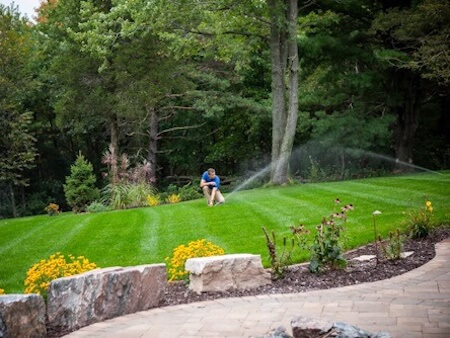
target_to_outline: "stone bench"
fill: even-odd
[[[190,274],[190,280],[189,289],[199,294],[203,292],[225,291],[233,289],[237,289],[242,290],[256,288],[271,283],[271,274],[263,268],[260,255],[248,254],[231,254],[227,255],[204,257],[186,259],[185,268]]]

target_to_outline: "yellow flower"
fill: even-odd
[[[431,201],[427,201],[426,204],[427,207],[430,207],[432,205]]]
[[[27,276],[24,283],[26,287],[25,293],[36,293],[41,294],[45,299],[51,281],[57,278],[74,275],[91,270],[96,268],[96,264],[90,262],[82,256],[76,258],[72,255],[68,255],[69,261],[63,255],[58,252],[58,253],[51,255],[48,260],[40,260],[40,262],[33,265],[27,272]]]
[[[168,281],[172,281],[176,279],[184,279],[188,277],[188,272],[184,268],[185,263],[187,259],[197,257],[204,257],[216,255],[224,255],[224,250],[220,247],[210,242],[205,239],[194,241],[189,242],[188,247],[182,244],[177,247],[173,250],[173,257],[171,258],[167,257],[166,260],[168,263],[168,273],[170,277]]]

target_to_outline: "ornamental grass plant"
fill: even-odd
[[[433,203],[433,224],[450,224],[450,171],[439,174],[428,173],[333,182],[299,184],[280,187],[267,187],[224,194],[227,203],[218,207],[207,208],[203,198],[172,204],[166,204],[150,207],[146,199],[146,207],[97,213],[76,214],[64,211],[54,218],[47,215],[0,220],[0,253],[4,259],[0,260],[0,287],[7,293],[23,293],[27,270],[42,258],[56,252],[68,252],[74,255],[87,257],[102,267],[165,263],[165,257],[172,256],[174,248],[202,238],[221,247],[227,254],[246,253],[261,255],[264,267],[271,267],[265,235],[260,229],[263,225],[269,234],[274,231],[279,239],[292,237],[291,226],[301,224],[311,233],[305,237],[308,245],[312,245],[318,222],[322,217],[328,215],[335,199],[352,202],[355,207],[345,224],[342,241],[342,250],[346,251],[374,241],[373,220],[372,211],[379,210],[383,213],[377,217],[377,235],[386,238],[399,227],[403,233],[406,227],[405,221],[409,213],[424,205],[424,199]],[[305,250],[293,254],[290,258],[291,264],[310,261],[311,252]]]

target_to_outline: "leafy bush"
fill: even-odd
[[[408,233],[410,237],[415,239],[427,237],[430,232],[434,226],[432,222],[433,211],[433,207],[431,201],[426,201],[425,206],[421,208],[416,212],[412,212],[409,216],[409,220],[406,221],[406,228]]]
[[[218,255],[224,255],[224,249],[219,246],[214,244],[206,239],[201,239],[196,241],[192,241],[186,246],[182,244],[177,247],[173,250],[173,254],[172,258],[166,257],[166,261],[168,266],[169,281],[178,280],[184,280],[188,278],[188,273],[185,269],[185,264],[186,260],[190,258],[201,257],[206,257]]]
[[[149,205],[152,206],[156,206],[160,204],[160,199],[158,195],[147,195],[147,200]]]
[[[44,210],[46,211],[49,216],[53,216],[59,214],[60,210],[59,209],[59,205],[55,203],[50,203]]]
[[[96,213],[105,211],[109,210],[107,209],[109,208],[102,203],[97,201],[93,201],[87,208],[87,212],[92,213]]]
[[[71,172],[70,176],[66,177],[66,183],[64,186],[64,190],[67,202],[72,208],[73,212],[82,212],[86,210],[87,205],[99,198],[100,194],[99,189],[95,186],[96,178],[93,172],[92,164],[85,160],[84,156],[80,153],[77,158],[74,165],[71,166]]]
[[[391,232],[389,234],[389,238],[385,243],[382,239],[380,235],[378,239],[384,255],[388,260],[396,260],[401,258],[401,254],[403,250],[404,244],[404,236],[402,236],[399,229],[397,229],[395,233],[395,234]]]
[[[310,165],[309,168],[309,173],[308,178],[310,182],[319,182],[324,181],[327,177],[326,173],[324,171],[321,167],[318,161],[309,156]]]
[[[179,195],[181,201],[186,201],[191,200],[198,199],[203,197],[203,195],[200,191],[199,184],[196,185],[191,183],[189,183],[179,188],[174,184],[170,184],[165,190],[165,191],[160,194],[160,200],[165,201],[168,203],[173,203],[168,200],[171,195]]]
[[[343,269],[346,265],[346,260],[343,255],[342,245],[340,240],[341,232],[343,229],[343,225],[346,221],[347,217],[346,213],[350,210],[353,210],[353,204],[348,204],[341,208],[341,212],[334,212],[328,219],[324,217],[321,223],[317,228],[317,232],[312,247],[312,254],[310,262],[310,272],[319,272],[322,268],[327,266],[333,269]],[[335,203],[339,204],[340,200],[336,198]]]
[[[178,193],[183,201],[193,200],[202,198],[204,196],[203,195],[200,191],[199,184],[193,184],[189,183],[178,189]]]
[[[290,247],[287,246],[287,241],[286,237],[283,237],[283,248],[280,254],[277,249],[276,238],[274,231],[272,231],[272,240],[269,236],[266,229],[263,226],[262,229],[265,235],[269,252],[272,274],[272,279],[278,279],[283,277],[285,273],[286,268],[291,262],[291,258],[293,253],[296,248],[304,249],[306,245],[306,238],[302,235],[310,233],[304,229],[304,225],[301,225],[297,227],[292,226],[291,229],[293,236],[290,241]]]
[[[181,198],[179,194],[172,194],[167,197],[167,201],[169,204],[173,204],[178,203],[181,201]]]
[[[140,207],[147,206],[149,202],[147,196],[154,195],[154,188],[149,184],[144,182],[138,183],[134,183],[122,182],[115,185],[111,185],[111,184],[107,186],[106,195],[110,196],[110,204],[113,209],[124,209]]]
[[[68,259],[64,258],[66,257],[59,252],[52,255],[47,259],[42,260],[39,262],[34,264],[27,272],[27,276],[24,283],[26,287],[25,292],[26,294],[35,293],[42,295],[46,300],[49,286],[52,280],[63,277],[71,276],[97,268],[96,264],[89,262],[89,260],[82,256],[76,257],[72,255],[68,255]]]

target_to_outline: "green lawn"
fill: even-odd
[[[349,214],[344,237],[346,250],[373,241],[373,211],[379,210],[383,213],[377,217],[377,227],[381,235],[386,236],[390,230],[397,229],[406,218],[405,213],[424,206],[425,198],[433,202],[435,221],[448,223],[450,216],[450,171],[439,174],[415,174],[402,176],[337,182],[307,184],[265,188],[236,192],[225,196],[226,204],[209,209],[203,199],[171,205],[89,214],[79,214],[65,213],[52,217],[45,215],[0,221],[0,253],[3,258],[0,262],[0,287],[8,293],[23,293],[26,271],[35,263],[57,252],[65,254],[83,255],[101,267],[134,265],[164,262],[165,257],[170,256],[175,247],[198,239],[205,238],[224,248],[226,253],[246,253],[261,254],[266,267],[269,261],[266,244],[261,225],[276,232],[279,239],[283,235],[289,235],[289,226],[304,223],[311,231],[310,238],[323,216],[328,216],[335,208],[334,199],[339,198],[343,204],[352,203],[356,209]],[[309,255],[306,251],[298,260],[307,260]]]

